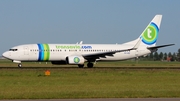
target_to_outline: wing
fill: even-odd
[[[126,51],[135,50],[139,47],[141,40],[142,39],[138,39],[138,41],[134,46],[134,47],[120,50],[106,52],[102,52],[89,54],[83,55],[84,58],[90,62],[93,62],[97,60],[95,59],[99,59],[101,57],[102,58],[106,58],[106,56],[114,56],[112,55],[118,52],[122,52]]]
[[[139,40],[133,48],[119,50],[106,52],[95,53],[83,55],[84,58],[90,62],[93,62],[97,60],[95,59],[99,59],[101,57],[102,58],[106,58],[106,56],[114,56],[112,55],[118,52],[122,52],[126,51],[135,50],[139,47],[140,42]],[[160,48],[175,45],[173,44],[169,44],[165,45],[162,45],[158,46],[148,47],[146,48],[152,50]]]
[[[102,58],[106,58],[106,56],[114,56],[112,55],[118,52],[121,52],[126,51],[135,50],[135,48],[129,48],[131,49],[126,49],[114,51],[105,52],[95,53],[84,55],[83,56],[84,58],[90,62],[93,62],[97,60],[95,59],[99,59],[101,57]]]

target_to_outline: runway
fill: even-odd
[[[158,70],[159,69],[164,69],[162,70],[166,69],[179,70],[180,68],[180,66],[175,66],[177,67],[173,66],[175,67],[166,66],[168,67],[164,66],[160,66],[162,67],[157,66],[156,68],[156,66],[152,67],[145,67],[141,66],[135,67],[131,66],[123,67],[95,67],[91,68],[83,67],[85,68],[71,67],[24,67],[20,68],[16,67],[2,67],[1,65],[0,69],[18,69],[16,70],[21,69],[53,69],[51,70],[56,69],[127,69],[138,70],[145,69],[150,70],[154,69]]]
[[[29,99],[25,99],[13,100],[0,100],[3,101],[180,101],[180,98],[101,98],[97,99],[31,99],[33,100]]]

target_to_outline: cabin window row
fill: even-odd
[[[80,51],[84,52],[82,51],[87,52],[105,52],[114,51],[118,51],[120,50],[79,50]],[[30,50],[31,51],[55,51],[58,52],[63,50],[34,50],[32,50],[34,49]],[[64,50],[65,51],[74,52],[79,51],[77,50]]]
[[[29,50],[32,51],[63,51],[61,50]]]

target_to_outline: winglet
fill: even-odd
[[[82,42],[81,40],[79,44],[83,44],[83,40]]]

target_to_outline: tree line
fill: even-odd
[[[164,52],[166,53],[160,52],[159,54],[157,51],[150,54],[144,57],[145,56],[139,57],[142,61],[143,60],[158,61],[180,61],[180,49],[178,49],[178,51],[173,53],[169,52],[169,53]]]

